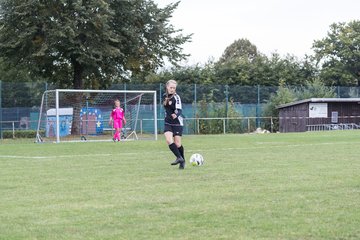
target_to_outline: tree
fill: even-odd
[[[190,39],[190,35],[184,36],[169,23],[169,19],[179,3],[171,4],[161,10],[152,0],[138,0],[126,1],[94,0],[72,1],[63,0],[55,1],[45,1],[25,0],[21,1],[3,0],[0,4],[2,10],[0,20],[0,56],[13,67],[25,67],[65,87],[79,88],[91,87],[94,81],[100,86],[105,86],[111,83],[114,79],[125,78],[130,75],[153,71],[163,64],[166,58],[172,63],[183,59],[187,56],[181,53],[181,45]]]
[[[259,54],[256,46],[251,43],[248,39],[238,39],[226,48],[223,54],[219,60],[219,63],[230,62],[228,61],[239,59],[245,59],[251,62],[251,61],[255,59],[258,55]]]
[[[321,40],[315,41],[313,47],[318,62],[322,65],[321,76],[327,84],[347,85],[350,86],[356,85],[360,86],[360,20],[355,20],[348,23],[335,23],[331,25],[327,36]]]
[[[300,100],[312,98],[332,98],[336,97],[335,89],[336,88],[327,86],[318,78],[314,78],[316,79],[306,81],[304,86],[302,86],[294,90],[295,95],[297,100]]]
[[[288,54],[282,57],[277,53],[273,53],[269,59],[268,65],[269,65],[268,71],[268,75],[270,79],[268,82],[272,83],[275,85],[285,84],[288,85],[300,85],[304,84],[308,80],[313,79],[317,73],[315,65],[313,61],[310,57],[306,56],[304,59],[300,60],[293,55]]]
[[[248,85],[252,86],[256,85],[279,86],[280,82],[283,82],[288,85],[301,85],[306,81],[316,76],[317,71],[313,60],[309,57],[305,57],[305,60],[300,60],[294,56],[289,54],[283,57],[282,57],[277,53],[273,53],[268,57],[257,50],[256,46],[246,39],[239,39],[226,48],[222,56],[215,65],[215,71],[214,82],[229,84],[233,84]]]

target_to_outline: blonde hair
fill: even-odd
[[[177,84],[176,80],[170,79],[172,80],[168,80],[166,84],[167,87],[169,84],[173,84],[177,85]]]

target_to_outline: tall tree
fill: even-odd
[[[229,62],[229,61],[241,59],[247,60],[251,62],[253,60],[257,57],[259,53],[258,52],[257,47],[253,44],[247,39],[238,39],[226,48],[223,54],[219,60],[219,63]]]
[[[321,76],[326,82],[327,84],[348,85],[348,86],[355,85],[360,86],[360,20],[356,20],[348,23],[335,23],[331,25],[327,36],[321,40],[315,41],[313,47],[318,62],[322,65]]]
[[[254,79],[253,68],[255,66],[263,66],[266,57],[259,53],[256,46],[247,39],[242,38],[235,41],[226,48],[223,53],[218,62],[215,63],[215,71],[214,82],[218,83],[229,84],[256,85],[258,79]]]
[[[152,71],[163,64],[166,58],[172,63],[183,59],[187,56],[182,53],[181,45],[190,40],[190,35],[185,36],[181,34],[181,30],[176,30],[169,22],[171,15],[178,5],[178,3],[171,4],[162,9],[150,0],[113,1],[109,0],[82,0],[76,1],[62,0],[54,1],[32,0],[1,0],[0,5],[1,9],[0,22],[0,56],[13,67],[25,67],[54,81],[65,87],[79,88],[90,87],[95,78],[99,86],[110,84],[111,80],[137,73]]]
[[[316,77],[317,72],[315,64],[311,58],[307,56],[303,59],[299,59],[293,55],[288,54],[283,57],[276,53],[273,53],[269,59],[269,67],[268,71],[270,72],[268,74],[271,81],[268,81],[277,85],[283,84],[290,85],[303,85],[307,81],[312,79]]]

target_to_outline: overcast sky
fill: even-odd
[[[326,36],[331,24],[336,22],[347,22],[360,19],[360,0],[182,0],[174,13],[171,22],[178,29],[182,29],[185,34],[193,33],[192,42],[184,45],[184,52],[191,54],[187,64],[204,63],[210,58],[218,59],[227,47],[237,39],[246,38],[256,45],[259,51],[268,55],[273,52],[277,52],[282,55],[289,53],[301,58],[306,54],[312,54],[311,48],[314,40],[320,40]],[[176,0],[152,0],[161,7],[171,3],[176,2]]]

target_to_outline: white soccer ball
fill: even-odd
[[[196,154],[192,154],[190,158],[190,164],[193,166],[200,166],[204,164],[204,159],[202,155],[198,153],[194,153]]]

